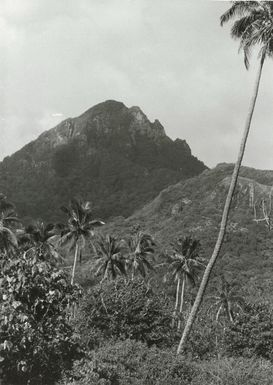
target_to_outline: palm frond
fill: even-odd
[[[93,267],[97,267],[97,269],[95,273],[95,276],[99,276],[102,271],[103,273],[102,272],[103,277],[107,268],[107,263],[103,262],[105,263],[100,263],[103,261],[97,261],[98,263],[97,262],[98,267],[96,266]]]
[[[254,28],[253,24],[257,16],[256,15],[250,15],[243,17],[236,21],[234,23],[231,29],[231,36],[236,39],[243,38],[241,39],[246,39],[247,36],[250,35]]]
[[[221,26],[222,26],[233,18],[241,16],[250,12],[251,10],[256,9],[260,7],[260,2],[256,1],[234,1],[232,6],[220,17],[220,22]]]
[[[102,226],[105,225],[105,222],[104,222],[100,220],[94,219],[96,220],[92,220],[88,222],[88,225],[93,228],[96,227]]]
[[[67,247],[69,246],[73,248],[75,244],[76,240],[75,241],[74,234],[72,232],[68,232],[62,236],[59,240],[59,246],[62,247]]]
[[[250,58],[251,50],[249,46],[245,45],[243,48],[244,54],[244,62],[246,69],[249,69],[250,62]]]
[[[0,227],[0,249],[8,251],[12,248],[17,248],[18,246],[18,244],[16,236],[13,232],[13,231],[6,227],[2,227],[4,226]]]

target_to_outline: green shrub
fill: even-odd
[[[245,312],[237,316],[236,321],[234,324],[229,325],[225,332],[225,347],[228,354],[232,356],[238,356],[251,357],[256,356],[272,360],[273,358],[273,320],[272,313],[266,305],[249,305]]]
[[[143,343],[130,340],[116,343],[110,342],[99,349],[88,358],[75,362],[73,370],[63,380],[59,385],[171,385],[272,385],[273,369],[271,364],[267,361],[242,358],[225,358],[218,360],[214,359],[209,361],[200,361],[193,363],[175,355],[175,351],[167,350],[160,350],[155,347],[149,348]]]
[[[241,358],[224,358],[220,360],[206,361],[199,363],[197,372],[191,384],[192,385],[249,385],[272,385],[273,371],[272,365],[265,361]]]
[[[80,292],[78,288],[70,285],[64,272],[47,261],[42,261],[33,253],[25,253],[8,260],[1,260],[0,281],[1,302],[0,307],[0,355],[2,375],[7,383],[22,385],[26,384],[30,385],[53,384],[60,375],[62,370],[70,365],[71,361],[77,354],[77,344],[73,337],[73,331],[67,320],[67,306],[78,300]]]
[[[159,385],[163,384],[174,385],[189,385],[194,377],[195,370],[193,365],[183,360],[175,355],[175,351],[159,349],[154,346],[150,348],[145,344],[141,342],[130,340],[115,342],[111,341],[97,350],[88,358],[75,362],[73,370],[70,374],[63,379],[61,385]]]
[[[114,282],[106,282],[102,285],[91,289],[85,296],[80,307],[76,321],[76,325],[83,340],[90,349],[97,345],[101,339],[108,338],[129,338],[146,342],[149,346],[154,344],[161,346],[171,344],[173,340],[173,332],[170,327],[171,321],[171,313],[167,298],[163,295],[156,294],[152,290],[148,290],[144,282],[140,279],[132,281],[127,281],[120,279]]]
[[[186,347],[187,354],[191,356],[194,360],[201,359],[210,359],[215,357],[220,353],[222,349],[221,344],[221,331],[219,327],[214,323],[212,319],[207,316],[204,312],[200,312],[199,317],[198,317],[190,335],[189,340]]]

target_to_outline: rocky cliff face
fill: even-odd
[[[109,100],[90,109],[77,118],[72,119],[70,118],[64,121],[54,128],[45,132],[39,137],[35,143],[38,149],[43,151],[49,148],[51,149],[60,145],[68,144],[73,139],[82,141],[84,143],[88,141],[90,146],[96,144],[91,142],[90,137],[101,136],[106,136],[110,137],[113,135],[116,137],[123,138],[127,145],[131,145],[135,141],[135,137],[139,135],[158,141],[163,138],[167,138],[163,127],[157,119],[152,124],[138,106],[128,108],[122,103]]]
[[[13,155],[4,159],[0,166],[0,191],[5,193],[16,204],[21,216],[39,217],[49,220],[57,220],[59,216],[58,208],[74,196],[79,196],[93,202],[95,213],[105,218],[117,215],[127,216],[154,197],[160,190],[178,181],[198,174],[206,168],[204,164],[194,157],[186,141],[178,139],[173,141],[166,135],[163,127],[159,121],[151,122],[139,107],[128,108],[122,103],[110,100],[93,107],[78,117],[67,119],[55,127],[47,131]]]

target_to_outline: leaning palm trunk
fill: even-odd
[[[210,274],[219,255],[224,238],[231,204],[235,189],[243,157],[248,136],[258,93],[259,87],[265,56],[263,55],[261,59],[258,74],[255,85],[254,94],[251,100],[250,108],[248,114],[242,139],[240,147],[237,161],[235,165],[228,192],[224,208],[219,232],[213,253],[207,265],[193,306],[187,321],[178,347],[177,354],[181,353],[185,348],[186,343],[196,317],[202,302],[205,291],[210,278]]]
[[[177,314],[178,305],[179,297],[180,281],[180,277],[177,281],[176,298],[175,305],[173,313],[172,326],[173,327],[174,327],[176,314]]]
[[[77,242],[75,248],[74,260],[72,273],[71,280],[71,285],[73,285],[75,276],[75,272],[77,261],[79,247]]]
[[[184,277],[182,282],[181,297],[180,301],[179,318],[177,330],[180,330],[181,328],[181,320],[183,307],[184,301],[185,284],[186,278]]]

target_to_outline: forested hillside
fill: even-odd
[[[128,233],[137,223],[140,228],[151,233],[161,246],[167,249],[172,241],[179,236],[191,235],[201,241],[204,257],[208,260],[214,247],[221,218],[222,211],[233,167],[232,165],[223,163],[211,170],[204,171],[201,175],[192,178],[186,181],[182,181],[164,190],[152,201],[126,220],[120,219],[113,223],[106,226],[107,231],[112,231],[122,235]],[[273,229],[272,219],[273,171],[261,170],[246,167],[242,167],[232,206],[228,228],[221,254],[221,259],[216,267],[216,275],[223,271],[246,285],[246,290],[250,290],[254,296],[259,294],[259,287],[268,287],[268,298],[273,288],[273,280],[271,276],[273,265],[272,253],[273,249],[272,233]]]

